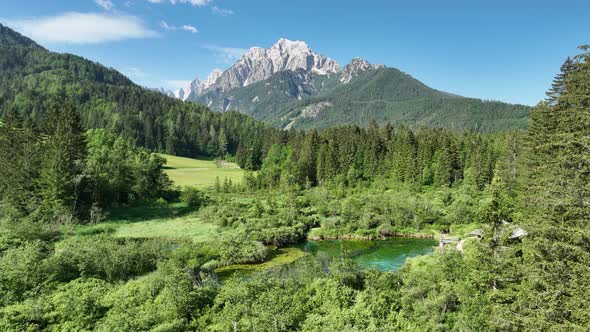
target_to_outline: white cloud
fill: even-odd
[[[167,22],[163,21],[161,21],[160,24],[161,27],[166,30],[175,30],[176,28],[167,24]]]
[[[94,0],[95,3],[106,10],[109,10],[113,8],[114,6],[114,5],[111,0]]]
[[[194,6],[204,6],[208,4],[211,0],[170,0],[172,4],[179,3],[188,3]]]
[[[197,28],[191,25],[184,25],[180,28],[186,31],[188,31],[192,33],[196,33],[198,32]]]
[[[225,16],[229,16],[234,14],[235,13],[233,10],[222,8],[217,7],[219,6],[213,6],[211,9],[212,13],[216,15]]]
[[[204,6],[211,2],[211,0],[168,0],[170,3],[174,5],[178,3],[179,4],[190,4],[194,6]],[[148,2],[157,4],[162,3],[167,1],[165,0],[147,0]]]
[[[164,30],[172,31],[177,30],[183,30],[188,31],[192,33],[198,33],[198,29],[195,27],[191,25],[174,26],[170,25],[166,22],[161,20],[160,25]]]
[[[207,45],[203,47],[213,52],[214,54],[220,62],[228,64],[232,64],[236,61],[240,59],[248,50],[243,48],[225,47],[213,45]]]
[[[159,35],[146,27],[140,19],[134,16],[108,14],[86,13],[80,13],[72,12],[54,16],[1,21],[38,42],[55,43],[93,44],[98,43],[117,41],[128,39],[137,39],[155,37]]]

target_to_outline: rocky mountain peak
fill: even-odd
[[[235,88],[246,86],[268,78],[277,72],[288,71],[294,71],[302,69],[308,73],[322,74],[335,73],[339,71],[339,65],[334,60],[318,54],[311,50],[305,42],[301,41],[292,41],[281,37],[274,45],[267,49],[258,47],[252,48],[227,70],[220,75],[215,84],[210,87],[209,90],[226,91]]]
[[[217,68],[212,71],[204,81],[201,81],[193,87],[192,87],[191,91],[197,95],[201,95],[204,91],[208,89],[216,83],[223,73],[224,72],[220,69]]]
[[[341,74],[340,82],[345,83],[350,82],[353,78],[366,71],[371,70],[378,69],[386,66],[380,64],[376,65],[370,63],[366,60],[359,57],[356,57],[351,60],[351,62],[344,67]]]
[[[272,49],[277,49],[288,52],[293,53],[293,52],[306,53],[311,53],[313,52],[305,42],[301,41],[292,41],[284,38],[280,38],[271,48]]]
[[[205,81],[204,82],[205,88],[207,88],[215,83],[219,77],[223,74],[223,71],[221,69],[217,68],[215,68],[209,75]]]
[[[194,80],[190,82],[184,87],[179,89],[174,92],[174,95],[176,98],[184,101],[187,100],[191,93],[201,82],[198,78],[195,78]]]
[[[199,95],[201,94],[210,87],[215,84],[223,72],[221,69],[216,68],[210,73],[206,79],[202,81],[197,77],[186,86],[175,91],[174,94],[175,97],[184,101],[188,99],[192,95]]]
[[[336,61],[315,52],[303,41],[294,41],[282,38],[269,48],[252,47],[235,63],[225,71],[216,69],[203,81],[196,79],[185,87],[176,91],[175,95],[181,100],[193,99],[211,91],[218,93],[246,86],[267,79],[276,73],[288,71],[302,71],[306,74],[326,75],[340,72],[340,67]]]

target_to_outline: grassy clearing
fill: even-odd
[[[237,164],[223,161],[217,163],[213,160],[201,159],[194,159],[161,154],[167,161],[165,171],[173,182],[179,186],[185,186],[208,187],[213,186],[217,177],[223,182],[225,178],[231,179],[233,183],[238,183],[242,181],[244,172]]]
[[[186,239],[190,239],[195,242],[203,242],[211,240],[221,233],[218,226],[204,222],[193,216],[189,216],[172,219],[156,219],[147,221],[126,223],[119,226],[114,234],[117,237],[142,238]]]
[[[210,240],[216,235],[221,233],[218,226],[201,221],[185,203],[175,203],[166,205],[118,209],[112,211],[109,220],[103,224],[110,225],[117,227],[113,235],[117,237],[144,238],[185,239],[190,239],[196,242],[201,242]]]
[[[186,204],[182,203],[151,206],[141,206],[129,208],[120,208],[111,210],[108,219],[100,224],[79,226],[74,230],[73,235],[84,236],[90,236],[100,234],[110,234],[116,237],[139,238],[154,238],[186,240],[191,240],[195,242],[203,242],[211,240],[223,233],[222,229],[216,225],[205,222],[198,218]]]

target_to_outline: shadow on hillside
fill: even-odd
[[[122,221],[139,222],[154,219],[171,218],[182,217],[197,210],[190,207],[183,203],[173,203],[171,204],[163,204],[145,205],[129,207],[119,207],[111,209],[108,216],[107,221]]]

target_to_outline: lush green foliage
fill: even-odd
[[[89,220],[94,223],[102,218],[102,209],[114,204],[123,204],[153,200],[164,196],[171,183],[162,171],[165,160],[159,156],[144,149],[137,148],[130,140],[122,138],[102,129],[91,130],[85,133],[81,129],[78,113],[70,103],[59,108],[55,108],[44,117],[46,126],[38,128],[29,122],[21,120],[19,116],[11,112],[5,114],[0,129],[0,191],[3,214],[14,219],[26,217],[36,220],[64,223],[77,219]]]
[[[518,133],[488,135],[470,134],[459,134],[445,130],[424,128],[417,131],[412,131],[405,127],[394,128],[388,125],[380,128],[375,123],[366,129],[354,126],[330,128],[324,131],[292,132],[285,139],[283,144],[273,146],[269,149],[257,176],[249,176],[246,180],[249,186],[255,188],[274,188],[296,185],[305,188],[319,184],[327,184],[351,186],[381,178],[392,177],[402,182],[417,186],[430,185],[451,187],[466,182],[480,190],[490,183],[494,170],[494,166],[502,156],[509,139],[517,139]]]
[[[180,196],[180,200],[188,205],[189,207],[197,209],[207,204],[209,200],[209,197],[201,191],[196,188],[192,187],[186,187],[182,192]]]
[[[581,330],[589,328],[590,292],[589,279],[590,249],[588,245],[590,237],[588,202],[590,198],[590,144],[590,53],[588,47],[582,47],[584,53],[566,61],[549,94],[549,102],[540,104],[533,113],[528,143],[529,147],[526,160],[527,174],[526,188],[529,194],[524,202],[528,215],[523,219],[531,233],[530,245],[524,253],[528,260],[535,261],[522,272],[530,277],[522,280],[522,287],[527,291],[519,302],[519,310],[524,324],[536,323],[540,327],[546,329]]]
[[[444,130],[369,125],[366,129],[353,126],[306,132],[269,130],[251,120],[239,124],[238,115],[211,115],[131,86],[117,73],[71,56],[50,54],[29,40],[0,26],[0,45],[10,56],[0,55],[0,68],[9,76],[0,76],[3,114],[0,129],[0,331],[67,330],[132,331],[227,330],[284,331],[519,331],[526,330],[587,331],[590,327],[590,209],[590,56],[589,49],[565,63],[549,94],[549,99],[533,110],[528,133],[460,134]],[[193,189],[170,193],[162,156],[135,145],[160,148],[145,140],[145,126],[85,130],[85,119],[102,119],[93,112],[99,109],[79,100],[55,104],[50,93],[64,91],[71,97],[82,91],[93,91],[92,98],[121,85],[138,93],[138,100],[156,99],[186,110],[185,116],[203,117],[208,139],[199,142],[194,132],[178,145],[173,137],[165,149],[199,147],[179,153],[197,153],[206,145],[210,154],[235,156],[237,163],[260,171],[247,174],[243,184],[219,183],[209,190]],[[401,271],[383,273],[358,268],[344,255],[326,264],[300,257],[295,264],[220,281],[216,272],[235,264],[261,263],[276,255],[274,248],[300,241],[307,236],[377,238],[399,233],[449,233],[463,236],[463,251],[446,249],[408,261]],[[79,90],[70,74],[95,76],[90,81],[103,83]],[[141,117],[143,113],[127,104],[120,105],[125,111],[108,113],[111,121],[126,114]],[[19,97],[10,94],[27,82],[35,86]],[[51,84],[51,77],[64,79],[63,90]],[[70,221],[97,221],[97,225],[70,225]],[[475,227],[481,228],[473,237],[464,238]],[[189,121],[185,134],[198,127]],[[181,129],[184,120],[167,126]],[[167,203],[180,198],[184,203]]]

